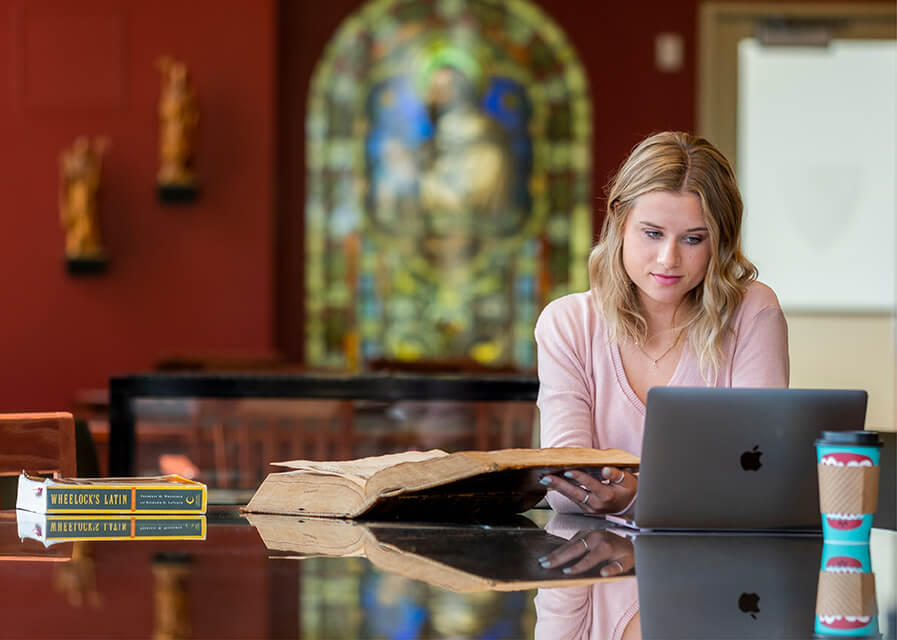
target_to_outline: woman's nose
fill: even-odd
[[[679,253],[677,244],[673,241],[667,241],[661,246],[659,255],[658,256],[658,261],[663,267],[668,269],[679,266]]]

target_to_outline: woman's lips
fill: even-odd
[[[662,285],[668,286],[677,284],[681,280],[683,276],[667,275],[655,273],[650,273],[655,280],[655,281]]]

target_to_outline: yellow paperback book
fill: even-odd
[[[30,538],[39,541],[47,547],[61,542],[111,540],[204,540],[206,536],[206,519],[204,515],[94,515],[90,514],[72,515],[50,515],[21,510],[16,511],[18,534],[21,540]]]
[[[23,472],[19,477],[16,508],[36,513],[57,514],[65,513],[118,514],[146,513],[165,514],[204,514],[207,506],[207,489],[205,484],[176,475],[122,478],[47,478],[31,476]]]

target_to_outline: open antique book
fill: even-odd
[[[347,461],[327,462],[297,460],[274,464],[290,469],[268,475],[244,510],[250,512],[344,518],[438,520],[445,520],[462,516],[467,523],[482,516],[520,513],[535,506],[546,493],[546,488],[538,482],[543,475],[570,469],[597,470],[606,465],[637,469],[639,458],[618,449],[549,448],[544,449],[513,449],[448,453],[440,450],[412,451]]]
[[[544,569],[537,560],[569,542],[565,538],[550,534],[522,515],[497,526],[473,525],[365,522],[330,518],[302,518],[264,514],[248,514],[247,518],[274,557],[300,560],[313,557],[364,557],[379,569],[461,593],[481,591],[513,591],[555,587],[566,587],[628,579],[627,575],[604,578],[600,576],[601,563],[578,575],[565,575],[560,568]]]

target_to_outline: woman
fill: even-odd
[[[681,132],[664,132],[649,137],[636,146],[611,183],[602,235],[589,258],[590,291],[558,298],[545,308],[536,325],[542,447],[620,448],[640,456],[647,390],[652,386],[787,387],[789,375],[786,322],[773,290],[756,281],[756,267],[743,256],[740,246],[742,203],[733,171],[724,156],[705,139]],[[635,503],[637,475],[607,466],[599,479],[578,471],[543,477],[553,509],[564,512],[623,513]]]

